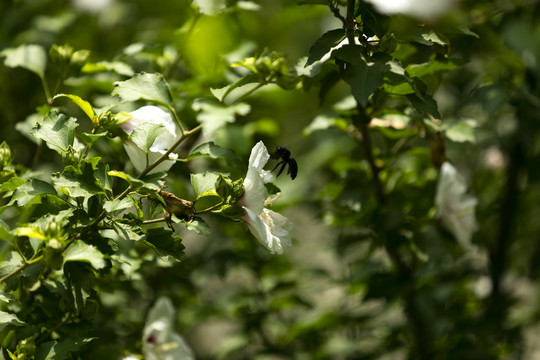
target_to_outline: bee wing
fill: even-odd
[[[296,161],[294,158],[290,158],[288,162],[289,167],[288,170],[287,174],[289,174],[290,175],[292,180],[294,180],[297,175],[298,171],[298,166]]]

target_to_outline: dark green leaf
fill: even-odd
[[[298,2],[298,5],[329,5],[329,0],[303,0]]]
[[[76,351],[80,349],[93,339],[80,339],[68,338],[63,340],[57,341],[52,341],[44,343],[37,348],[35,356],[35,360],[62,360],[69,359],[70,353]]]
[[[158,228],[151,228],[146,231],[146,243],[151,247],[162,257],[166,257],[170,256],[179,261],[184,255],[184,246],[180,237],[174,235],[174,231],[168,230],[160,227]]]
[[[344,29],[336,29],[327,32],[321,36],[309,50],[309,56],[305,66],[308,66],[319,60],[341,41],[345,38],[346,34]]]
[[[367,63],[363,57],[360,46],[355,46],[347,45],[333,52],[336,58],[347,63],[343,76],[345,81],[351,86],[352,93],[355,98],[362,106],[366,106],[370,95],[383,83],[383,73],[389,68],[386,64],[386,59],[382,59]]]

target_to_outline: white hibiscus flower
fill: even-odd
[[[463,246],[470,247],[470,240],[477,227],[475,215],[475,208],[477,204],[477,199],[473,196],[466,194],[467,190],[467,186],[464,180],[450,163],[444,162],[441,167],[436,192],[435,202],[437,209],[437,217],[441,219],[442,223],[455,237]]]
[[[175,311],[172,303],[167,297],[160,297],[150,310],[148,314],[145,327],[143,331],[143,352],[145,360],[190,360],[195,359],[192,351],[181,336],[174,332],[174,318]]]
[[[381,13],[390,15],[395,14],[404,14],[421,19],[430,20],[442,16],[452,9],[457,2],[457,0],[366,0],[374,5],[377,10]]]
[[[165,129],[155,140],[147,154],[132,141],[130,140],[124,143],[124,147],[131,161],[139,173],[142,172],[146,167],[154,162],[168,150],[173,145],[177,138],[180,131],[173,119],[171,114],[155,106],[144,106],[135,111],[131,112],[132,118],[120,126],[129,134],[130,134],[139,126],[145,123],[163,125]],[[161,172],[169,170],[175,162],[174,159],[178,158],[178,154],[170,153],[169,159],[162,162],[149,173]]]
[[[291,245],[290,229],[292,229],[292,225],[288,219],[282,215],[264,207],[268,199],[268,193],[264,184],[270,181],[273,177],[270,171],[262,170],[271,156],[261,140],[253,148],[249,160],[248,171],[244,183],[245,192],[240,201],[246,213],[243,219],[254,236],[273,253],[283,254],[283,248]]]

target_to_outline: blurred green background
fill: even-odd
[[[379,131],[372,132],[377,154],[386,165],[385,182],[393,206],[410,219],[415,246],[428,260],[418,263],[412,279],[395,272],[375,233],[377,204],[372,199],[374,191],[366,163],[356,141],[344,130],[332,127],[319,131],[305,130],[317,116],[336,117],[333,105],[346,97],[349,88],[340,82],[321,103],[317,86],[289,91],[268,86],[247,99],[253,110],[214,135],[216,144],[233,149],[245,162],[255,141],[264,140],[268,148],[286,144],[299,163],[299,176],[293,183],[283,175],[277,182],[284,196],[274,206],[294,222],[293,245],[283,256],[271,256],[241,225],[208,216],[213,235],[205,237],[181,230],[187,255],[181,263],[167,263],[154,258],[141,259],[140,273],[99,279],[99,313],[94,323],[77,324],[98,337],[80,358],[119,358],[126,350],[137,351],[147,309],[159,295],[169,296],[177,308],[177,331],[185,336],[200,359],[415,359],[423,352],[410,352],[415,332],[424,332],[433,359],[540,359],[538,276],[540,272],[539,142],[540,8],[537,1],[460,1],[454,11],[433,24],[424,24],[448,38],[450,57],[465,60],[466,65],[431,80],[443,123],[458,127],[447,138],[446,153],[467,180],[471,193],[478,197],[477,216],[479,225],[471,248],[464,249],[433,220],[433,200],[437,171],[430,164],[428,143],[419,136],[403,144]],[[168,78],[183,122],[194,126],[197,117],[190,105],[195,98],[212,96],[209,89],[228,85],[235,70],[229,64],[267,49],[283,53],[292,68],[309,54],[309,49],[322,34],[341,25],[325,5],[299,6],[295,0],[228,3],[228,11],[212,13],[218,1],[198,2],[209,7],[199,16],[190,2],[182,0],[141,1],[113,0],[103,9],[84,8],[78,1],[42,0],[3,0],[0,4],[0,49],[31,43],[49,48],[54,44],[69,44],[76,50],[89,49],[91,62],[119,60],[130,65],[134,71],[161,72]],[[23,69],[0,66],[0,141],[7,141],[15,155],[14,162],[36,170],[61,168],[50,155],[51,163],[32,164],[38,145],[24,135],[33,120],[27,120],[46,100],[38,76]],[[112,82],[128,78],[114,71],[76,74],[61,85],[61,92],[76,94],[100,107],[111,103]],[[199,161],[173,167],[168,183],[175,192],[189,195],[189,173],[209,169],[232,173],[235,178],[244,176],[245,167],[231,168],[221,161]],[[117,143],[100,154],[114,167],[122,169],[128,159]],[[504,296],[494,305],[490,285],[495,265],[503,274]],[[393,20],[394,31],[414,32],[418,22],[399,16]],[[407,307],[412,300],[424,319],[424,329],[415,329]],[[418,44],[411,62],[427,62],[431,53]],[[493,262],[499,240],[506,232],[503,262]],[[57,78],[52,67],[47,74],[51,88]],[[19,221],[10,213],[2,215],[7,223]],[[413,287],[414,300],[406,298]]]

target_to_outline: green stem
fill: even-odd
[[[53,101],[49,87],[44,74],[41,74],[39,75],[43,86],[47,101],[47,103],[51,105]]]
[[[176,111],[172,106],[168,105],[167,107],[172,114],[174,118],[175,122],[176,122],[180,129],[182,134],[184,134],[185,131],[184,128]]]
[[[209,207],[209,208],[203,210],[197,211],[194,213],[197,215],[207,213],[213,211],[215,209],[220,207],[225,204],[225,201],[223,201],[219,203]]]
[[[0,284],[1,284],[21,272],[28,267],[35,264],[40,262],[43,258],[45,256],[41,255],[40,256],[24,262],[25,263],[10,273],[0,279]]]
[[[144,221],[143,224],[151,224],[155,223],[164,222],[168,220],[167,217],[162,217],[164,218],[153,219]]]

